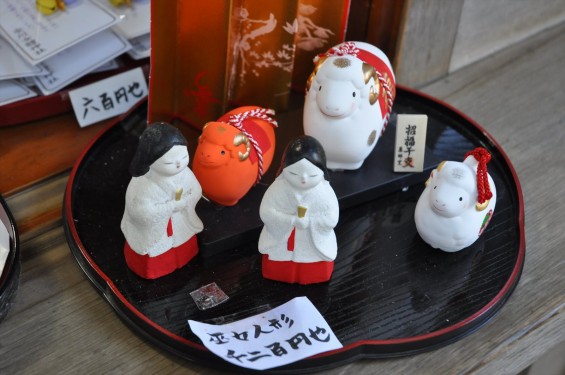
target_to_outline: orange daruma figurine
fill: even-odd
[[[193,171],[203,189],[203,195],[212,201],[225,206],[233,206],[258,182],[271,165],[275,149],[275,132],[276,122],[272,117],[274,110],[253,106],[246,106],[237,108],[227,113],[214,122],[207,123],[203,128],[194,157]]]

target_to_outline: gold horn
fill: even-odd
[[[366,63],[363,63],[362,67],[363,73],[364,83],[367,84],[372,77],[376,83],[377,81],[377,76],[375,68],[371,65]]]
[[[251,148],[250,142],[248,138],[243,132],[237,134],[234,138],[234,145],[237,146],[242,145],[240,144],[245,144],[246,149],[245,153],[239,152],[238,151],[239,160],[242,161],[246,160],[249,157]]]
[[[439,173],[443,167],[446,162],[447,161],[441,161],[436,168],[437,172]],[[428,185],[433,175],[433,171],[432,171],[429,178],[426,180],[425,185],[426,186]]]
[[[371,105],[375,104],[379,98],[380,90],[380,83],[377,76],[375,68],[371,65],[364,62],[362,66],[364,82],[366,85],[373,77],[373,85],[371,85],[369,93],[369,101]]]
[[[486,200],[482,203],[476,203],[476,210],[480,212],[487,208],[490,202],[490,200]]]
[[[446,161],[441,161],[443,162],[440,162],[436,168],[439,173],[445,164],[446,162]]]
[[[315,66],[312,72],[307,80],[306,85],[306,91],[309,91],[312,82],[315,76],[323,63],[327,58],[327,56],[321,56],[323,57],[319,57],[316,61]]]

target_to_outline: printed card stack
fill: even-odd
[[[63,89],[80,78],[90,73],[116,69],[119,65],[115,58],[125,53],[135,60],[150,57],[150,0],[0,0],[0,106],[15,102],[39,95],[50,95]]]

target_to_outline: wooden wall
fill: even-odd
[[[545,0],[541,1],[515,0],[410,0],[406,6],[396,49],[394,64],[398,83],[414,87],[418,87],[442,77],[451,72],[455,71],[542,31],[565,22],[565,0]]]

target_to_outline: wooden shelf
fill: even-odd
[[[15,126],[0,127],[0,195],[9,196],[48,178],[69,170],[73,165],[75,161],[93,137],[110,124],[113,120],[107,120],[85,128],[80,128],[73,115],[69,113]]]
[[[4,196],[9,207],[14,214],[20,237],[24,240],[42,233],[61,222],[62,204],[68,173],[89,142],[100,132],[111,124],[113,120],[107,120],[85,128],[80,128],[72,113],[69,113],[10,127],[0,127],[0,195]]]

